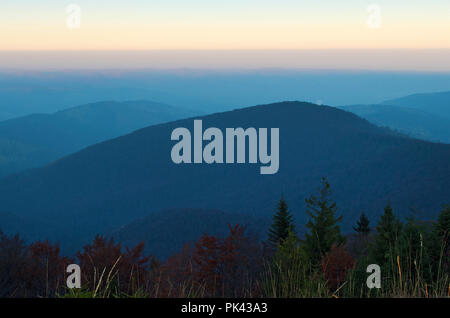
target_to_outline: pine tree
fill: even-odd
[[[427,246],[429,233],[429,229],[426,224],[425,224],[415,219],[414,211],[413,210],[411,216],[407,218],[406,222],[402,227],[401,235],[399,237],[397,245],[396,253],[400,258],[399,260],[402,265],[402,270],[414,277],[421,275],[422,279],[431,279],[432,270],[431,269],[431,261]]]
[[[440,213],[434,227],[432,235],[432,244],[431,249],[436,266],[436,273],[440,266],[442,271],[446,272],[450,272],[450,205],[446,205]]]
[[[367,236],[370,232],[370,225],[369,227],[370,222],[364,212],[363,212],[360,217],[356,224],[356,228],[354,225],[353,229],[360,235],[363,236]]]
[[[445,240],[447,246],[449,245],[450,241],[450,205],[446,205],[448,206],[444,206],[443,210],[439,214],[437,222],[435,226],[435,231],[439,238],[443,240]]]
[[[269,231],[269,242],[275,246],[282,243],[288,237],[290,232],[295,232],[295,228],[292,216],[288,209],[288,206],[283,196],[279,201],[276,214],[273,217],[273,222]]]
[[[377,234],[375,239],[375,243],[373,249],[373,255],[377,263],[377,264],[381,265],[388,261],[391,256],[392,252],[397,248],[398,240],[401,233],[402,227],[402,223],[395,216],[391,207],[389,203],[384,210],[384,214],[382,215],[380,220],[376,227]]]
[[[319,265],[322,258],[325,254],[329,252],[334,244],[338,246],[345,243],[345,237],[342,237],[338,223],[342,221],[342,216],[336,217],[336,203],[331,201],[330,196],[331,194],[330,185],[325,178],[322,178],[322,186],[319,190],[319,198],[313,195],[306,199],[307,209],[306,213],[310,216],[310,220],[306,225],[310,233],[305,234],[305,246],[309,256],[313,265]]]

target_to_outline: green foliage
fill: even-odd
[[[353,228],[359,235],[366,236],[370,233],[370,222],[368,218],[365,214],[364,212],[363,212],[360,217],[356,224],[356,228],[355,225]]]
[[[433,228],[432,234],[431,236],[432,240],[431,253],[434,263],[441,265],[438,267],[434,266],[433,270],[438,273],[442,272],[450,272],[450,205],[446,205],[440,213],[436,222]]]
[[[320,275],[313,272],[308,255],[298,239],[293,232],[289,232],[288,237],[281,243],[266,272],[266,276],[263,291],[264,296],[269,297],[293,298],[302,297],[326,297],[328,292],[325,282]]]
[[[317,266],[324,255],[331,250],[333,244],[339,245],[345,243],[345,237],[342,237],[338,223],[342,221],[342,216],[336,217],[336,203],[331,201],[330,196],[331,194],[330,185],[324,177],[322,180],[322,186],[319,190],[319,197],[312,195],[306,201],[307,205],[307,209],[306,213],[310,216],[310,220],[306,225],[310,232],[306,234],[305,246],[308,254],[314,266]]]
[[[268,238],[269,236],[269,242],[275,246],[277,246],[283,242],[288,237],[290,232],[294,232],[295,228],[292,216],[288,209],[288,206],[283,196],[279,201],[276,214],[273,217],[273,222],[269,231]]]
[[[336,217],[336,204],[330,200],[330,184],[323,178],[319,197],[312,196],[307,200],[310,219],[308,223],[309,234],[303,242],[295,235],[292,217],[283,198],[280,200],[271,230],[277,248],[274,254],[266,255],[261,242],[245,234],[240,226],[229,226],[229,236],[221,238],[205,234],[197,241],[192,249],[188,246],[161,264],[152,257],[143,255],[144,247],[142,243],[133,248],[122,249],[121,245],[102,237],[96,237],[93,243],[85,246],[83,252],[77,253],[82,270],[82,289],[68,289],[64,287],[66,264],[75,262],[59,255],[59,247],[46,242],[38,242],[28,245],[17,236],[8,237],[0,231],[0,296],[7,297],[117,298],[172,297],[363,297],[448,297],[450,292],[449,240],[450,220],[450,206],[444,206],[436,222],[417,221],[413,215],[404,222],[396,218],[390,205],[386,206],[373,234],[368,235],[369,223],[363,212],[355,229],[359,233],[358,238],[364,237],[364,248],[369,245],[370,253],[354,253],[344,241],[337,224],[343,217]],[[366,269],[369,264],[378,264],[381,268],[381,288],[368,289],[366,283],[368,275]]]
[[[287,238],[281,243],[275,256],[273,260],[274,263],[284,267],[289,268],[298,261],[302,264],[305,270],[309,265],[308,256],[305,251],[303,247],[300,243],[300,241],[293,232],[289,232]]]
[[[397,254],[398,258],[396,266],[396,272],[402,271],[402,286],[404,281],[408,281],[413,284],[417,284],[421,280],[431,281],[432,277],[431,261],[429,256],[429,252],[424,243],[429,236],[429,230],[425,225],[420,223],[411,216],[403,226],[397,244]]]
[[[376,236],[374,245],[372,249],[372,254],[374,259],[377,264],[381,265],[386,263],[395,253],[394,251],[397,246],[399,236],[400,236],[402,228],[401,222],[396,218],[389,203],[385,208],[380,220],[376,227],[377,234]]]
[[[404,225],[392,215],[392,209],[388,208],[378,227],[380,232],[376,234],[374,244],[370,255],[359,257],[357,265],[348,277],[348,284],[341,290],[341,296],[346,297],[447,297],[450,280],[449,271],[443,270],[445,261],[442,257],[432,258],[432,251],[437,247],[433,228],[438,225],[429,226],[429,223],[417,221],[411,216]],[[365,270],[368,264],[380,264],[382,278],[381,289],[368,289],[366,285],[367,274]],[[377,255],[382,258],[383,263],[377,263],[375,249],[381,254]]]
[[[450,205],[446,205],[441,212],[438,217],[438,219],[435,228],[435,232],[439,238],[440,238],[445,241],[445,242],[447,246],[449,245],[450,235]]]
[[[134,294],[127,294],[116,289],[111,287],[105,288],[99,291],[93,290],[86,287],[82,287],[81,289],[69,289],[64,293],[58,296],[58,298],[146,298],[150,296],[141,290],[137,290],[132,293]]]

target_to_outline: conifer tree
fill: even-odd
[[[446,205],[440,213],[438,217],[437,221],[434,226],[433,232],[432,245],[431,249],[435,262],[437,265],[436,271],[438,271],[440,266],[442,271],[450,272],[450,205]]]
[[[288,209],[288,206],[283,196],[278,203],[277,211],[273,217],[273,222],[269,231],[269,242],[275,246],[282,243],[288,237],[290,232],[295,232],[295,228],[292,216]]]
[[[364,212],[363,212],[360,217],[356,224],[356,228],[354,225],[353,229],[360,235],[363,236],[367,236],[370,232],[370,225],[369,227],[370,222]]]
[[[306,198],[307,209],[306,213],[310,216],[310,220],[306,225],[310,232],[306,234],[305,245],[307,251],[313,265],[319,265],[322,258],[325,254],[329,252],[334,244],[338,246],[345,243],[345,237],[342,237],[338,223],[342,221],[342,216],[337,217],[336,214],[337,208],[336,203],[331,200],[330,196],[331,194],[330,185],[325,178],[322,178],[322,186],[319,190],[319,197],[312,195],[307,200]]]
[[[390,255],[394,250],[397,247],[398,239],[401,233],[402,227],[402,223],[397,219],[393,213],[392,208],[389,203],[384,210],[384,214],[382,215],[380,220],[376,227],[377,234],[375,239],[375,243],[373,249],[373,255],[377,263],[380,265],[384,264],[393,255]]]
[[[446,241],[446,245],[448,246],[450,242],[450,205],[446,205],[448,206],[444,206],[443,210],[439,214],[437,222],[435,226],[435,231],[439,238]]]

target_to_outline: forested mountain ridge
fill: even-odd
[[[343,229],[348,230],[363,210],[371,218],[380,215],[389,200],[397,215],[406,217],[413,207],[420,218],[433,218],[450,197],[450,146],[413,139],[375,126],[353,114],[331,107],[298,102],[285,102],[257,106],[199,117],[203,122],[203,127],[217,127],[224,130],[229,127],[280,128],[280,169],[275,175],[260,175],[258,164],[173,164],[170,154],[174,142],[170,140],[171,132],[178,127],[193,128],[193,118],[148,127],[124,136],[94,145],[44,167],[4,178],[0,180],[1,210],[27,220],[33,220],[34,227],[18,226],[9,229],[33,237],[50,238],[64,245],[69,243],[78,245],[98,233],[108,233],[138,219],[165,209],[192,208],[218,209],[226,212],[260,216],[271,215],[280,196],[284,195],[298,223],[302,226],[306,221],[305,198],[316,191],[322,177],[327,176],[333,190],[333,198],[338,204],[338,213],[344,215]],[[39,226],[41,221],[45,221],[45,226]]]
[[[119,136],[150,125],[192,116],[197,113],[193,111],[158,103],[146,101],[133,101],[123,102],[105,101],[78,106],[51,114],[34,114],[0,122],[0,177],[5,175],[23,170],[40,166],[68,154],[78,151],[87,146]]]
[[[407,106],[396,106],[380,104],[373,105],[354,105],[338,107],[353,113],[379,126],[387,127],[416,138],[436,142],[450,143],[450,118],[448,118],[427,112],[420,109],[405,107]]]
[[[443,117],[450,119],[450,90],[445,92],[428,93],[414,94],[403,97],[385,101],[381,104],[400,106],[418,109],[438,116]]]

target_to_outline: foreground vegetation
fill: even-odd
[[[9,237],[0,232],[0,297],[214,297],[450,297],[450,206],[444,207],[436,221],[416,221],[413,216],[403,222],[396,218],[389,203],[374,229],[370,225],[370,221],[363,213],[354,227],[355,233],[343,237],[339,225],[343,217],[336,215],[336,205],[330,198],[330,186],[324,178],[319,192],[306,200],[310,220],[306,225],[308,230],[303,239],[297,237],[294,219],[285,200],[281,199],[268,232],[268,240],[262,243],[247,233],[240,225],[229,225],[229,235],[221,238],[205,234],[193,244],[188,244],[179,252],[163,262],[144,254],[144,243],[131,248],[124,248],[113,240],[98,236],[72,258],[61,256],[59,247],[48,242],[38,242],[28,245],[18,236]],[[81,267],[82,289],[66,289],[66,266],[76,262]],[[378,264],[381,269],[381,288],[368,289],[366,281],[369,274],[366,270],[369,264]]]

